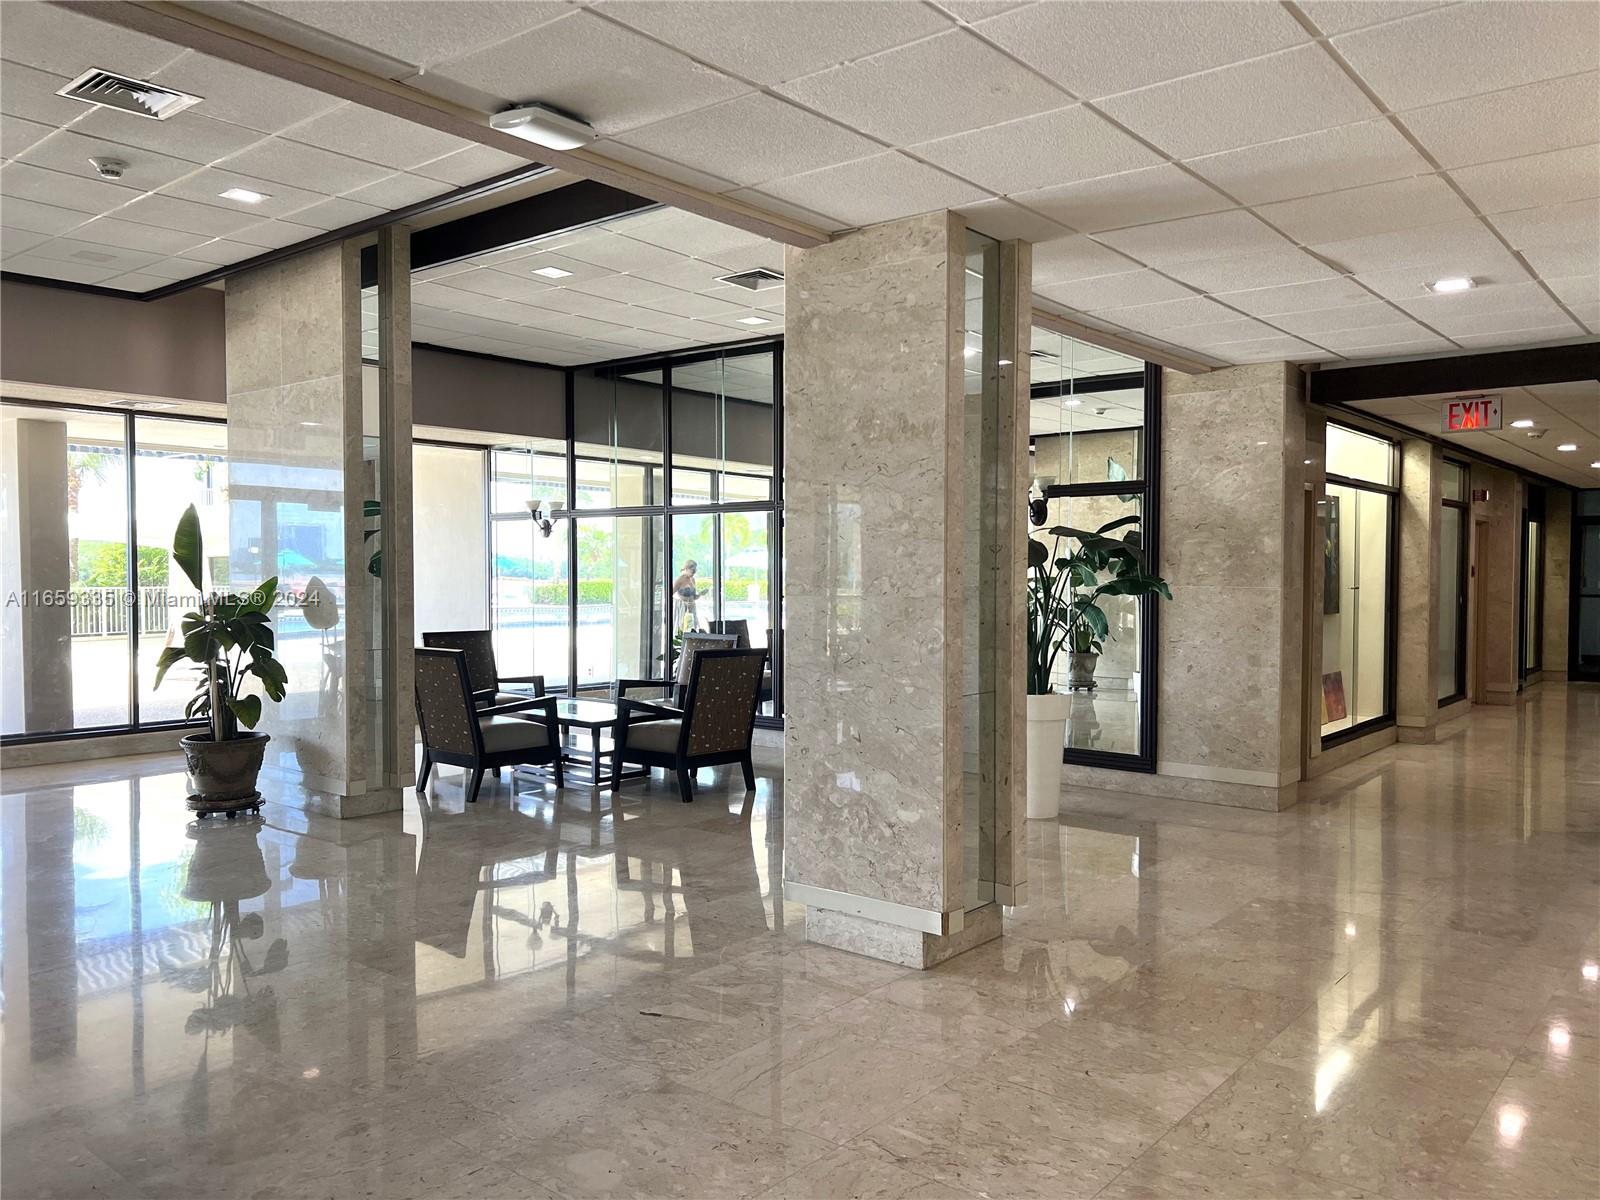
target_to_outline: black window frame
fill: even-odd
[[[1439,709],[1459,702],[1467,696],[1468,607],[1471,572],[1470,556],[1471,534],[1471,486],[1470,467],[1468,463],[1445,456],[1442,463],[1462,471],[1462,496],[1458,499],[1441,496],[1441,509],[1453,509],[1461,514],[1458,535],[1458,563],[1456,587],[1456,633],[1454,686],[1450,694],[1435,699]]]
[[[1524,499],[1521,511],[1520,543],[1518,585],[1518,691],[1527,686],[1530,676],[1543,672],[1543,638],[1534,638],[1532,662],[1529,655],[1529,635],[1532,629],[1542,631],[1545,605],[1545,578],[1544,563],[1548,533],[1544,488],[1524,482]],[[1530,530],[1536,526],[1539,532],[1537,562],[1533,562],[1530,555]],[[1527,602],[1531,569],[1535,611],[1530,615]]]

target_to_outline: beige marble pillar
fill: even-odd
[[[1068,765],[1067,784],[1276,811],[1297,802],[1301,765],[1306,492],[1306,420],[1300,374],[1290,363],[1267,363],[1189,375],[1168,369],[1162,373],[1160,573],[1170,582],[1173,599],[1160,607],[1156,774],[1144,774]]]
[[[1572,519],[1575,494],[1567,489],[1549,488],[1545,493],[1544,567],[1545,571],[1542,661],[1543,668],[1542,679],[1549,681],[1564,681],[1568,678],[1571,591]]]
[[[275,799],[341,818],[399,809],[412,757],[410,472],[411,468],[409,290],[382,302],[381,361],[370,395],[362,387],[360,246],[346,241],[230,278],[226,298],[231,586],[238,589],[277,574],[281,588],[299,591],[320,582],[325,601],[305,610],[281,601],[276,612],[279,655],[290,677],[284,703],[266,705],[260,728],[271,735],[262,787]],[[384,272],[392,277],[406,252],[389,239]],[[382,514],[367,516],[368,502],[378,501]]]
[[[1440,555],[1442,512],[1442,451],[1426,439],[1408,438],[1400,443],[1400,490],[1398,496],[1398,606],[1396,632],[1396,719],[1398,740],[1409,742],[1433,742],[1439,719],[1438,692]]]
[[[73,576],[67,514],[68,500],[67,422],[40,410],[37,416],[5,419],[0,435],[0,453],[5,459],[0,475],[0,517],[6,525],[0,569],[4,584],[0,602],[0,652],[5,663],[0,675],[0,727],[7,733],[63,731],[74,727],[71,610],[66,604]],[[104,681],[83,681],[94,688]]]
[[[808,939],[920,968],[1000,934],[1000,905],[1024,888],[1023,859],[1012,831],[1023,828],[1015,719],[1023,703],[1011,599],[1022,595],[1019,497],[1025,485],[1016,422],[1025,422],[1022,335],[1001,331],[1009,375],[1002,381],[999,425],[968,421],[964,369],[966,229],[955,214],[936,213],[861,230],[814,249],[787,251],[785,379],[786,659],[785,897],[805,904]],[[987,831],[964,828],[963,633],[971,624],[987,642],[983,690],[994,695],[975,767],[999,810]],[[966,468],[980,435],[1006,448],[987,487],[970,488]],[[968,622],[968,606],[984,604],[973,570],[1004,593],[986,622]],[[967,838],[1002,838],[991,864],[968,867]],[[1026,248],[1002,247],[1000,273],[1026,270]],[[1003,506],[968,528],[969,494]],[[996,539],[972,559],[966,551],[972,529],[991,529]],[[1002,286],[1000,309],[1018,319],[1021,294],[1014,283]]]
[[[1519,593],[1519,562],[1521,551],[1521,484],[1514,472],[1475,463],[1470,468],[1470,485],[1475,494],[1487,493],[1486,499],[1473,499],[1472,509],[1475,578],[1472,582],[1471,650],[1474,703],[1514,705],[1518,689]]]

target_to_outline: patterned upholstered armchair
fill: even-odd
[[[682,801],[693,801],[693,774],[701,767],[737,763],[742,767],[746,789],[755,788],[750,746],[767,653],[764,649],[707,649],[696,656],[682,709],[624,697],[618,700],[619,716],[613,757],[613,789],[620,787],[623,762],[676,771]]]
[[[461,630],[453,631],[424,632],[423,643],[426,648],[459,650],[464,652],[475,703],[480,707],[507,704],[544,695],[544,675],[501,677],[498,673],[491,630]],[[512,691],[504,689],[505,684],[531,684],[531,691]]]
[[[423,745],[423,755],[416,786],[421,793],[435,764],[459,765],[470,773],[466,800],[476,801],[485,771],[518,765],[551,764],[557,788],[564,786],[561,745],[554,697],[522,697],[511,703],[482,708],[475,701],[465,652],[458,649],[420,649],[415,652],[416,704]]]

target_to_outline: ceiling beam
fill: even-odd
[[[1307,400],[1312,403],[1330,405],[1362,400],[1488,390],[1600,378],[1600,340],[1574,344],[1313,370],[1307,374]]]
[[[490,128],[487,115],[276,39],[227,23],[204,11],[163,0],[49,0],[57,6],[322,92],[456,137],[550,166],[796,247],[810,248],[831,240],[828,231],[616,161],[584,149],[558,152]]]
[[[1191,375],[1208,373],[1226,364],[1185,353],[1173,347],[1157,345],[1127,334],[1107,331],[1082,323],[1070,317],[1035,304],[1032,313],[1032,324],[1113,351],[1125,354]]]

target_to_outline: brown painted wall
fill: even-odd
[[[0,282],[0,376],[13,381],[219,403],[226,399],[222,292],[200,288],[161,301],[141,302],[10,281]]]
[[[412,358],[413,380],[413,419],[415,423],[523,436],[565,438],[565,379],[563,371],[504,361],[443,352],[414,345]]]

